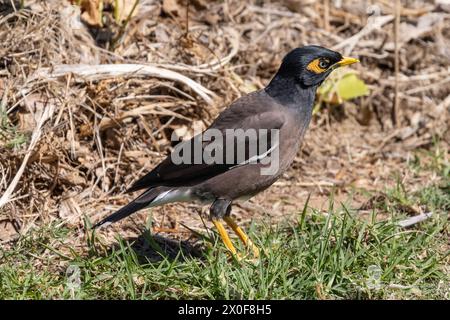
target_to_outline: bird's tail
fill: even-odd
[[[108,225],[112,223],[116,222],[146,207],[150,206],[152,202],[162,191],[157,188],[153,188],[146,191],[125,206],[94,225],[92,228],[94,229],[99,227],[103,225]]]

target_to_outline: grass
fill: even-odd
[[[342,205],[339,209],[330,208],[328,215],[311,210],[299,215],[298,222],[275,227],[265,225],[252,226],[250,234],[264,251],[259,261],[230,261],[221,243],[216,242],[206,249],[202,259],[182,255],[182,251],[174,260],[164,257],[158,262],[148,261],[126,241],[119,238],[117,247],[108,252],[104,250],[95,237],[89,237],[89,252],[81,255],[67,243],[72,231],[66,228],[50,226],[32,232],[17,243],[12,250],[0,251],[2,262],[0,269],[0,299],[12,299],[73,298],[82,299],[165,299],[169,298],[206,299],[360,299],[412,298],[449,299],[449,278],[448,223],[446,214],[442,212],[412,229],[400,229],[393,220],[377,221],[375,212],[369,219],[362,219]],[[442,194],[436,188],[434,197],[443,198]]]
[[[297,214],[297,219],[273,227],[260,222],[250,227],[249,234],[262,250],[261,257],[256,261],[230,259],[223,245],[217,238],[205,237],[201,258],[187,255],[185,250],[178,250],[178,255],[169,257],[164,252],[163,245],[146,231],[141,240],[117,238],[115,247],[106,246],[97,234],[67,228],[59,221],[29,232],[9,248],[0,248],[0,299],[227,299],[450,299],[450,256],[448,214],[450,207],[448,164],[439,152],[429,155],[433,158],[419,165],[416,160],[411,164],[417,171],[426,164],[430,170],[443,178],[438,184],[426,186],[414,192],[408,192],[401,182],[387,191],[367,216],[343,204],[335,203],[331,196],[328,212],[320,212],[307,206]],[[404,206],[415,206],[434,213],[430,219],[406,229],[399,227],[397,222],[409,216]],[[74,238],[83,239],[84,249],[73,247]],[[133,242],[143,242],[139,247]],[[239,246],[241,252],[246,250]]]
[[[16,150],[28,142],[28,137],[24,134],[19,131],[16,126],[11,123],[6,112],[6,108],[0,100],[0,147],[5,146],[3,147]]]

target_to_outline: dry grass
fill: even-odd
[[[277,219],[298,211],[311,192],[313,207],[322,209],[332,190],[339,201],[353,195],[356,206],[368,200],[367,191],[381,191],[397,182],[395,175],[400,176],[404,187],[411,191],[440,182],[442,177],[426,171],[414,172],[409,165],[416,151],[434,146],[443,154],[440,161],[448,162],[449,141],[448,122],[449,97],[450,13],[434,2],[410,1],[402,11],[398,46],[400,67],[397,82],[399,102],[398,127],[392,126],[391,115],[395,91],[393,17],[394,9],[390,1],[380,1],[372,9],[376,16],[368,17],[361,1],[342,1],[342,7],[323,7],[322,2],[299,5],[302,1],[261,2],[215,1],[206,7],[191,5],[187,25],[184,5],[180,4],[169,11],[160,1],[142,1],[120,40],[110,35],[119,30],[113,19],[108,19],[103,29],[89,29],[77,20],[78,12],[61,1],[27,1],[25,10],[16,11],[4,0],[0,6],[0,98],[0,204],[0,242],[9,243],[35,226],[56,222],[79,231],[79,237],[72,239],[74,247],[84,247],[83,218],[96,221],[126,203],[132,197],[122,193],[130,184],[160,161],[171,148],[169,137],[174,130],[190,130],[207,126],[223,108],[241,95],[264,86],[277,69],[283,55],[292,48],[307,44],[320,44],[360,58],[361,62],[355,69],[371,90],[370,96],[323,109],[316,115],[293,168],[275,186],[236,210],[244,222],[255,216]],[[171,231],[170,237],[186,239],[193,234],[180,226],[181,222],[195,230],[203,227],[198,206],[174,204],[153,210],[155,230]],[[55,76],[49,76],[59,68],[75,64],[141,64],[179,77],[133,72],[106,75],[99,79],[68,72]],[[113,242],[113,236],[119,229],[123,236],[138,235],[145,214],[139,214],[106,230],[104,236]]]

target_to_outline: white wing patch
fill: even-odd
[[[271,153],[274,149],[278,147],[279,143],[277,143],[265,152],[263,154],[259,155],[258,154],[238,164],[234,166],[230,167],[230,169],[236,168],[244,165],[253,163],[257,163],[257,161],[262,159],[264,158]]]
[[[180,202],[191,201],[192,199],[189,189],[170,189],[160,194],[150,203],[148,207],[152,207],[161,205],[174,202]]]

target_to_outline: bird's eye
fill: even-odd
[[[320,68],[325,69],[327,69],[329,66],[329,61],[325,59],[320,59],[319,62],[319,64],[318,64]]]
[[[323,73],[324,72],[329,68],[330,64],[329,59],[319,58],[314,60],[307,65],[307,70],[311,71],[317,74]]]

